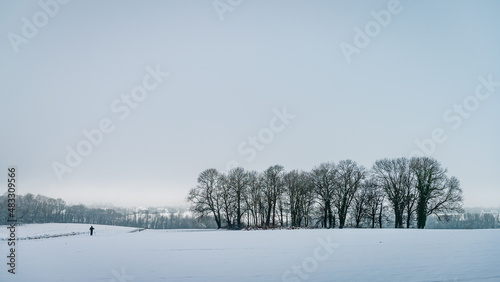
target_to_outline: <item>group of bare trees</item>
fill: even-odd
[[[191,210],[200,218],[213,217],[218,228],[232,228],[239,229],[245,226],[320,226],[324,228],[345,227],[347,220],[354,222],[354,227],[360,227],[363,221],[371,227],[381,227],[385,212],[389,208],[394,212],[395,228],[410,227],[415,221],[418,228],[424,228],[428,215],[462,211],[462,194],[458,179],[447,176],[447,171],[437,160],[426,157],[416,157],[411,159],[403,158],[377,160],[370,171],[351,160],[343,160],[337,163],[323,163],[308,172],[294,170],[287,173],[281,165],[272,166],[262,172],[248,171],[240,167],[232,169],[225,174],[212,168],[204,171],[198,177],[197,186],[191,189],[187,199],[191,204]]]
[[[417,228],[424,228],[426,223],[427,217],[432,214],[439,214],[453,211],[462,212],[462,192],[460,187],[460,183],[456,177],[447,177],[447,169],[443,168],[437,160],[426,157],[408,159],[404,158],[392,159],[385,159],[376,161],[373,167],[373,174],[375,179],[383,189],[394,212],[395,222],[395,228],[403,228],[403,220],[406,215],[406,225],[408,228],[416,213]]]

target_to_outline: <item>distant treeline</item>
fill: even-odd
[[[496,209],[492,211],[484,212],[467,212],[463,214],[447,215],[443,215],[440,219],[436,217],[429,218],[427,225],[428,225],[428,228],[439,229],[489,229],[500,228],[500,218],[499,213]]]
[[[142,228],[161,229],[213,228],[217,228],[213,220],[199,221],[183,210],[172,208],[147,208],[137,209],[115,208],[90,208],[82,204],[76,205],[68,205],[60,198],[56,199],[40,195],[29,194],[16,196],[16,206],[15,213],[18,224],[41,223],[75,223],[96,224],[126,226]],[[0,214],[1,224],[7,224],[8,212],[7,196],[0,196]]]
[[[342,160],[337,163],[322,163],[310,171],[286,171],[282,165],[274,165],[262,172],[248,171],[241,167],[222,172],[212,168],[201,172],[197,180],[198,185],[189,191],[188,200],[191,204],[191,210],[201,219],[212,217],[219,228],[240,229],[248,226],[333,228],[358,227],[384,228],[388,223],[397,228],[425,228],[428,217],[463,213],[462,204],[462,192],[459,181],[456,177],[448,176],[448,171],[435,159],[427,157],[379,159],[368,169],[351,160]],[[446,216],[446,219],[461,220],[460,218]]]

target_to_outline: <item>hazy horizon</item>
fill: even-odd
[[[150,1],[146,4],[138,1],[61,1],[55,6],[43,6],[37,1],[0,1],[0,52],[2,56],[0,90],[4,110],[0,112],[0,166],[5,171],[0,178],[1,195],[6,191],[6,168],[12,164],[18,167],[18,194],[34,193],[62,199],[70,203],[112,203],[117,206],[187,206],[186,197],[202,170],[213,168],[223,171],[235,163],[249,170],[263,171],[271,165],[280,164],[287,170],[310,170],[321,163],[351,159],[369,169],[376,160],[383,158],[410,157],[417,150],[436,159],[461,181],[465,207],[500,207],[500,192],[497,175],[500,168],[500,134],[498,130],[500,98],[500,32],[500,1],[444,1],[433,3],[414,1],[374,1],[361,3],[346,1],[234,1],[234,6],[215,7],[212,1]]]

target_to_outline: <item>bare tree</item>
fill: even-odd
[[[283,192],[283,174],[284,168],[280,165],[270,166],[263,174],[264,193],[266,200],[267,207],[266,216],[266,226],[271,226],[271,214],[272,216],[272,226],[275,226],[276,212],[276,207],[277,201],[280,196]]]
[[[356,165],[358,164],[351,160],[341,160],[337,166],[337,176],[334,182],[334,204],[337,210],[339,218],[339,228],[343,228],[346,220],[349,208],[356,193],[366,175],[366,171],[364,167]]]
[[[288,224],[288,217],[289,211],[290,209],[288,204],[289,202],[288,196],[287,194],[283,192],[284,193],[280,193],[277,199],[277,213],[279,221],[280,226],[284,226]]]
[[[337,169],[334,163],[323,163],[316,167],[312,171],[312,177],[314,185],[314,189],[322,214],[322,222],[324,228],[331,228],[335,227],[335,217],[332,208],[332,203],[334,194],[334,190],[335,180],[337,176]]]
[[[234,228],[235,224],[234,220],[236,216],[236,205],[235,196],[232,189],[228,175],[224,174],[220,174],[218,182],[218,188],[220,196],[221,208],[222,217],[227,224],[227,228],[231,229]]]
[[[290,209],[291,222],[291,226],[297,226],[298,219],[297,219],[300,215],[300,195],[299,197],[300,192],[299,175],[298,171],[294,170],[294,171],[289,172],[284,175],[284,184],[285,190],[288,196]]]
[[[246,211],[245,198],[247,197],[247,193],[249,181],[248,174],[242,167],[238,167],[230,170],[227,177],[227,184],[230,191],[234,197],[234,205],[236,217],[236,224],[235,228],[240,229],[242,228],[241,223],[242,217]]]
[[[412,220],[417,209],[417,204],[418,192],[416,188],[415,177],[414,172],[413,174],[410,168],[408,176],[407,183],[407,184],[405,188],[405,193],[404,198],[406,214],[407,215],[406,220],[406,228],[410,228]]]
[[[363,219],[368,217],[368,212],[369,206],[368,202],[369,198],[369,194],[371,191],[371,186],[368,181],[364,181],[361,186],[356,192],[353,199],[352,209],[353,217],[355,221],[355,227],[358,228],[360,227],[360,224]]]
[[[411,169],[415,176],[416,180],[416,189],[418,193],[417,212],[417,227],[421,229],[425,228],[427,216],[433,213],[453,211],[461,211],[462,197],[459,180],[454,177],[448,178],[446,174],[448,170],[441,167],[440,163],[435,159],[427,157],[416,157],[411,159]]]
[[[196,187],[191,189],[187,198],[188,201],[191,202],[191,211],[199,215],[200,219],[210,214],[213,215],[218,228],[222,228],[221,221],[221,202],[219,182],[220,174],[216,169],[208,169],[199,174],[197,181],[198,183]]]
[[[314,199],[312,180],[309,174],[305,172],[300,172],[295,170],[285,174],[284,179],[285,189],[289,200],[288,204],[290,208],[291,226],[301,226],[302,223],[307,224],[307,219],[309,216],[310,207],[312,206]]]
[[[381,221],[382,219],[381,212],[385,195],[383,190],[381,187],[373,177],[372,177],[364,182],[364,188],[366,191],[366,213],[371,222],[371,228],[375,228],[375,224],[377,220],[377,216],[379,216],[379,227],[381,227]]]
[[[311,174],[306,172],[301,172],[299,175],[300,184],[301,188],[300,199],[299,201],[302,205],[300,209],[302,215],[298,217],[298,223],[297,221],[298,226],[302,226],[302,222],[305,227],[307,227],[309,223],[310,215],[315,203],[314,184],[313,179]]]
[[[263,208],[263,202],[262,204],[263,197],[261,187],[261,176],[255,171],[249,171],[248,174],[248,191],[246,199],[246,205],[249,213],[251,217],[251,221],[249,217],[249,223],[252,222],[254,226],[259,224],[258,221],[262,214],[264,213]],[[261,222],[262,225],[262,219]]]
[[[443,189],[438,189],[433,198],[429,201],[427,211],[427,215],[435,214],[439,218],[441,213],[455,212],[464,213],[463,204],[463,200],[462,191],[460,187],[460,181],[455,177],[453,176],[449,178],[448,177]]]
[[[396,159],[387,159],[377,160],[373,166],[373,171],[376,179],[381,184],[394,211],[395,219],[395,228],[403,228],[403,215],[405,208],[406,192],[410,183],[410,177],[409,162],[407,158],[398,158]]]

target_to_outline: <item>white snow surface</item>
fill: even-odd
[[[141,281],[454,281],[500,281],[500,230],[448,230],[344,229],[227,231],[217,230],[144,230],[139,232],[136,228],[95,225],[95,237],[88,234],[89,224],[30,224],[16,227],[17,237],[23,239],[16,242],[16,274],[7,273],[6,256],[10,253],[6,242],[10,232],[5,225],[0,227],[0,255],[4,258],[0,272],[0,281],[51,281],[104,281],[108,282]]]

